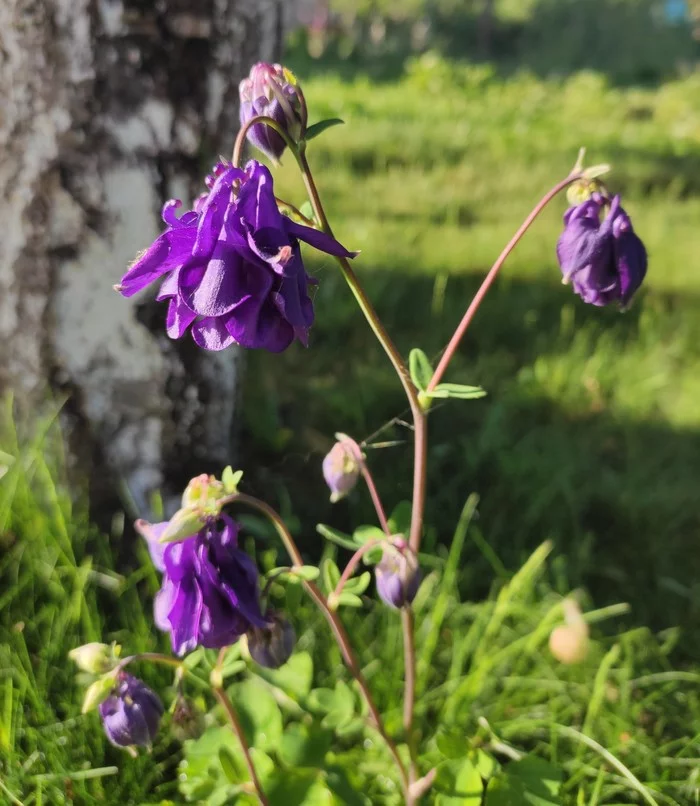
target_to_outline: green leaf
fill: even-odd
[[[324,524],[317,524],[316,529],[319,534],[327,540],[335,544],[354,552],[358,546],[349,535]]]
[[[470,760],[452,760],[439,765],[435,783],[435,789],[438,793],[435,803],[439,806],[481,806],[483,793],[483,782],[477,766]],[[511,806],[515,806],[515,800]]]
[[[437,398],[474,399],[484,397],[487,393],[482,387],[465,385],[452,383],[442,383],[437,385],[433,391],[425,393],[430,397]]]
[[[363,545],[371,540],[383,540],[385,536],[384,532],[379,527],[372,525],[361,525],[354,530],[352,537],[353,541],[358,545]]]
[[[237,784],[245,780],[245,772],[237,766],[236,760],[232,752],[227,747],[222,745],[219,749],[218,754],[220,763],[226,777],[232,784]]]
[[[309,726],[303,724],[293,723],[288,726],[281,740],[278,750],[281,760],[293,768],[306,767],[323,768],[326,754],[330,747],[332,738],[331,732],[323,729],[320,725],[315,723]]]
[[[406,534],[409,532],[412,512],[412,505],[410,501],[401,501],[395,507],[388,519],[388,523],[389,529],[392,534]]]
[[[409,358],[409,369],[412,381],[419,390],[424,391],[428,386],[433,375],[433,370],[429,360],[423,351],[418,348],[414,348],[410,351]]]
[[[318,122],[308,127],[304,135],[304,138],[307,142],[317,137],[326,130],[334,126],[344,124],[343,120],[339,118],[329,118]]]
[[[335,690],[326,688],[316,688],[311,691],[307,699],[307,705],[312,711],[326,713],[332,711],[335,706]]]
[[[272,750],[276,748],[282,735],[283,729],[282,716],[278,705],[274,697],[262,680],[251,678],[231,688],[228,692],[233,698],[251,746],[264,750],[268,748]]]
[[[200,646],[192,652],[185,657],[183,661],[183,665],[188,669],[194,669],[201,662],[204,657],[204,648]]]
[[[352,578],[345,584],[343,593],[347,592],[358,596],[366,591],[371,581],[371,574],[367,571],[358,576]],[[342,594],[340,598],[342,599]]]
[[[441,729],[436,738],[436,743],[439,751],[448,759],[460,759],[464,757],[469,748],[464,733],[453,730]]]
[[[293,568],[290,577],[291,580],[295,579],[307,581],[314,581],[319,577],[320,571],[318,567],[307,565],[302,566],[297,566]]]
[[[332,593],[340,580],[340,572],[336,563],[331,558],[327,557],[322,561],[320,570],[323,583],[325,589],[328,594]]]
[[[297,702],[305,699],[311,690],[313,675],[313,661],[308,652],[295,652],[285,664],[278,669],[274,670],[261,667],[256,670],[257,675],[272,685],[280,689]]]
[[[563,772],[549,762],[536,756],[530,755],[507,766],[507,775],[522,782],[525,792],[525,798],[527,803],[533,806],[550,806],[562,803],[558,797],[563,781]]]
[[[344,590],[343,591],[338,598],[338,606],[346,606],[358,608],[361,608],[363,605],[362,599],[358,596],[353,593],[348,592]]]

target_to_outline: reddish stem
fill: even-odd
[[[368,541],[355,552],[348,562],[342,574],[332,595],[333,599],[337,599],[342,592],[344,587],[354,572],[362,557],[372,549],[383,542],[379,540],[374,539]]]
[[[479,306],[496,277],[502,265],[539,214],[555,196],[568,186],[582,177],[580,172],[572,173],[560,182],[545,195],[531,212],[501,253],[483,281],[446,348],[427,388],[428,392],[433,391],[442,378]]]

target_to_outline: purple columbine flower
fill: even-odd
[[[644,278],[647,268],[647,255],[643,243],[633,231],[630,219],[620,204],[619,194],[610,201],[597,192],[588,200],[567,210],[564,217],[565,228],[557,243],[557,255],[565,282],[571,281],[575,292],[586,302],[598,306],[616,303],[627,306]],[[609,210],[601,224],[600,215],[604,207],[609,204]]]
[[[193,209],[178,218],[174,213],[182,202],[172,199],[163,207],[163,218],[168,228],[132,265],[116,288],[128,298],[160,278],[164,278],[156,299],[169,302],[166,326],[170,338],[181,338],[189,329],[198,346],[210,350],[221,350],[233,344],[279,352],[287,348],[295,338],[307,346],[309,329],[314,319],[313,305],[308,293],[312,281],[305,271],[299,244],[300,239],[329,254],[348,257],[354,256],[331,237],[314,229],[296,223],[279,212],[274,194],[272,177],[268,169],[256,161],[251,161],[244,172],[226,163],[219,163],[207,180],[210,190],[198,199]]]
[[[99,705],[99,711],[107,737],[112,744],[122,747],[139,746],[150,746],[157,732],[163,711],[163,706],[157,694],[137,678],[125,672],[121,672],[112,693]]]
[[[305,108],[301,101],[296,79],[293,73],[280,65],[261,62],[254,65],[249,74],[239,85],[240,105],[240,120],[242,127],[255,116],[265,116],[274,119],[293,141],[299,141],[306,127]],[[253,125],[249,130],[247,139],[271,160],[278,161],[287,146],[281,135],[270,126],[262,123]]]
[[[258,572],[254,561],[237,545],[238,527],[228,515],[221,515],[220,519],[207,524],[195,535],[177,542],[162,544],[157,541],[168,526],[168,522],[147,525],[138,521],[137,526],[147,540],[154,564],[163,574],[162,585],[153,605],[156,625],[163,631],[170,632],[173,651],[181,656],[200,645],[209,648],[221,648],[232,644],[253,627],[267,627],[267,621],[261,612],[258,584]]]
[[[401,537],[396,537],[390,545],[385,546],[382,558],[375,569],[375,576],[378,594],[383,601],[392,608],[399,609],[411,604],[415,598],[421,582],[421,574],[415,554]]]

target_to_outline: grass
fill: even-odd
[[[429,54],[411,63],[402,80],[376,85],[361,76],[348,83],[330,75],[304,83],[313,120],[339,115],[347,125],[330,130],[310,146],[310,159],[339,238],[350,247],[363,250],[354,265],[403,354],[416,345],[437,356],[490,264],[537,199],[569,170],[581,145],[587,146],[589,164],[611,161],[610,186],[618,191],[649,251],[650,267],[645,288],[627,314],[587,307],[562,285],[553,253],[565,202],[553,203],[509,259],[497,284],[484,303],[449,373],[452,380],[484,385],[490,396],[478,402],[436,407],[431,416],[432,451],[428,520],[440,534],[449,534],[463,497],[471,490],[482,494],[479,525],[508,567],[516,567],[543,538],[553,539],[573,582],[590,588],[600,605],[622,598],[632,602],[635,621],[657,628],[694,624],[700,612],[699,562],[695,544],[700,517],[695,481],[700,473],[700,410],[698,406],[699,311],[697,146],[700,139],[699,73],[650,89],[610,87],[600,75],[582,72],[567,80],[543,80],[523,72],[504,82],[489,66],[456,65]],[[342,525],[372,515],[363,501],[324,510],[308,480],[320,478],[320,459],[335,430],[365,438],[406,409],[385,358],[360,326],[354,304],[330,260],[313,260],[320,284],[316,300],[317,320],[309,350],[291,349],[282,358],[252,354],[246,391],[249,480],[259,492],[285,488],[309,536],[318,518]],[[410,451],[405,446],[371,452],[371,459],[390,502],[409,497]],[[482,595],[488,568],[481,557],[472,557],[462,573],[465,596]],[[300,204],[304,196],[290,159],[279,175],[278,194]],[[681,643],[684,653],[700,658],[696,635],[688,629]],[[398,426],[379,437],[408,441],[405,430]]]
[[[433,555],[418,601],[418,720],[425,764],[444,764],[445,748],[488,747],[508,770],[508,754],[531,751],[565,770],[561,802],[594,806],[628,803],[687,804],[697,802],[700,708],[697,638],[690,629],[700,612],[697,551],[699,458],[697,226],[698,75],[649,90],[612,88],[589,72],[564,82],[523,75],[504,83],[487,68],[458,67],[426,55],[394,84],[344,83],[331,76],[304,83],[314,119],[338,114],[348,122],[311,145],[310,156],[340,238],[362,252],[356,267],[405,355],[413,345],[436,355],[491,261],[538,197],[570,167],[581,144],[589,146],[589,160],[614,162],[613,187],[619,189],[652,258],[647,287],[629,314],[588,309],[561,286],[552,253],[563,207],[546,212],[513,258],[480,312],[451,372],[451,379],[483,384],[490,393],[484,401],[435,407],[432,415],[427,550]],[[215,753],[171,742],[166,726],[153,755],[132,760],[107,745],[95,715],[79,716],[81,689],[65,656],[71,647],[90,640],[119,640],[130,652],[165,648],[149,614],[157,581],[142,546],[123,538],[119,522],[108,536],[91,527],[80,481],[69,478],[55,421],[14,422],[8,405],[0,429],[0,464],[8,468],[0,480],[0,798],[26,804],[179,802],[185,793],[220,775]],[[243,447],[246,489],[281,507],[310,556],[318,557],[317,520],[348,528],[372,519],[361,493],[331,509],[320,477],[320,459],[337,429],[365,437],[406,409],[383,356],[360,327],[354,305],[329,261],[318,262],[317,321],[310,350],[293,349],[282,356],[249,355]],[[396,614],[374,605],[344,616],[391,732],[400,732],[401,635]],[[339,765],[371,803],[396,804],[396,788],[376,741],[337,735],[321,761],[326,774]],[[562,596],[576,592],[593,626],[592,650],[581,666],[559,666],[545,648],[550,631],[560,621]],[[312,687],[331,687],[345,672],[320,618],[304,603],[292,607],[301,652],[313,659]],[[369,452],[389,508],[410,496],[410,451],[404,427],[396,424],[377,439],[399,438],[403,445]],[[309,710],[303,693],[293,703],[277,694],[281,732]],[[303,194],[288,163],[281,171],[278,194],[300,203]],[[139,673],[164,693],[170,678],[147,668]],[[292,781],[281,748],[265,747],[279,770]],[[275,547],[258,541],[261,562],[276,564]],[[470,521],[463,501],[474,491],[482,498]],[[251,691],[234,681],[232,693],[242,698]],[[259,693],[281,682],[256,681]]]

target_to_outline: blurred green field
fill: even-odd
[[[438,355],[488,267],[538,198],[572,168],[580,145],[588,148],[588,164],[612,162],[609,186],[619,193],[649,251],[648,282],[627,313],[587,307],[564,286],[553,254],[566,202],[554,202],[520,244],[476,318],[450,372],[451,380],[482,384],[490,394],[483,400],[436,407],[431,415],[432,452],[428,519],[438,536],[450,533],[460,502],[470,490],[482,494],[480,528],[508,567],[513,567],[545,537],[555,540],[572,581],[589,586],[599,604],[623,598],[633,603],[633,619],[659,627],[696,624],[699,613],[700,441],[700,275],[698,264],[700,205],[700,73],[647,89],[612,88],[602,76],[587,71],[565,80],[543,80],[523,72],[504,81],[488,66],[457,65],[428,53],[410,63],[403,79],[375,85],[362,76],[348,83],[330,75],[305,82],[312,120],[340,116],[347,125],[330,130],[310,146],[310,159],[337,234],[349,247],[362,250],[354,265],[405,356],[413,345]],[[364,439],[406,408],[387,362],[359,323],[359,315],[332,262],[313,264],[320,283],[316,299],[317,319],[310,350],[294,349],[281,357],[252,354],[246,389],[247,459],[260,493],[274,485],[287,491],[311,544],[319,503],[310,481],[320,479],[320,455],[338,429]],[[400,447],[374,451],[370,456],[390,500],[410,496],[410,450]],[[463,570],[465,596],[483,593],[486,563],[473,555]],[[300,204],[304,194],[289,158],[278,178],[278,194]],[[361,502],[320,514],[347,523]],[[697,632],[687,631],[682,646],[693,655],[700,653]],[[397,427],[379,437],[408,440],[405,429]]]

